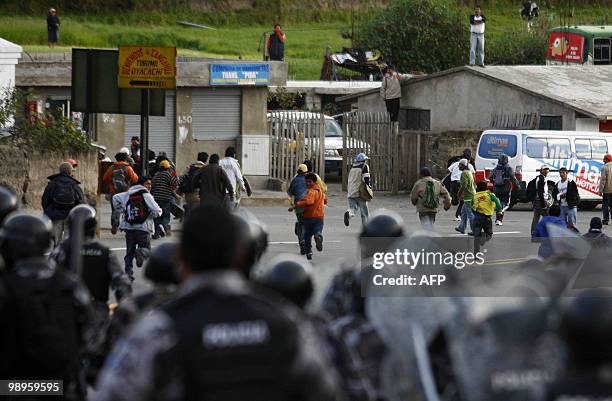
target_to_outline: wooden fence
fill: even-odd
[[[343,172],[348,171],[353,163],[357,154],[364,153],[369,157],[370,172],[372,186],[375,191],[389,191],[396,193],[400,190],[409,190],[418,176],[420,148],[420,133],[400,133],[398,123],[392,124],[387,113],[350,112],[343,115]],[[348,174],[343,174],[343,190],[347,191]]]
[[[308,159],[312,161],[314,170],[324,179],[325,166],[324,161],[325,122],[324,115],[319,113],[282,111],[270,113],[268,117],[268,133],[270,137],[270,177],[278,179],[288,183],[297,171],[297,166]]]

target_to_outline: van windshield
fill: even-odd
[[[497,159],[502,154],[503,154],[511,158],[516,156],[517,152],[517,139],[515,135],[499,134],[486,134],[481,137],[478,153],[480,157],[488,159]]]

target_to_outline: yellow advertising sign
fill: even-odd
[[[119,88],[167,89],[172,89],[176,87],[176,47],[140,46],[119,46],[118,82]]]

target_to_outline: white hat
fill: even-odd
[[[468,166],[469,162],[467,159],[464,158],[459,160],[459,165],[461,165]]]
[[[130,152],[127,147],[124,147],[120,149],[118,153],[123,153],[129,155]]]

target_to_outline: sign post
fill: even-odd
[[[176,89],[176,47],[140,46],[119,46],[118,84],[119,88],[141,89],[141,122],[140,126],[141,132],[140,150],[141,156],[141,169],[142,175],[148,175],[148,145],[150,89]]]

